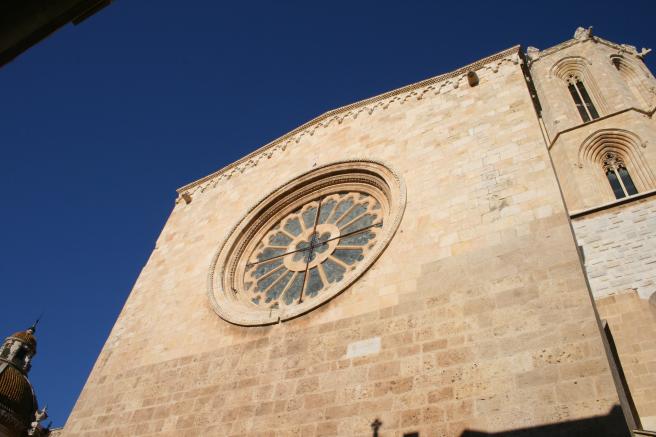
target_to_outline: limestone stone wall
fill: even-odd
[[[654,409],[656,357],[656,327],[648,300],[656,291],[656,199],[653,195],[656,191],[656,135],[654,79],[632,48],[586,37],[584,32],[578,32],[578,38],[534,55],[531,72],[543,109],[543,114],[552,160],[572,222],[578,244],[582,246],[589,283],[600,316],[607,319],[614,336],[622,365],[644,426],[654,429]],[[607,179],[603,165],[603,154],[608,151],[619,152],[640,194],[636,199],[617,200]],[[558,73],[560,67],[567,64],[572,72],[582,75],[583,81],[601,117],[584,124],[562,78]],[[623,64],[617,70],[611,59],[621,54]]]
[[[611,329],[625,375],[641,421],[644,428],[650,430],[656,429],[656,398],[654,394],[656,390],[656,305],[640,298],[634,290],[627,290],[616,294],[596,299],[596,303],[600,316],[607,320]]]
[[[586,268],[590,284],[594,297],[598,299],[630,289],[635,290],[641,299],[648,300],[652,294],[656,293],[656,196],[650,196],[644,199],[624,204],[605,210],[575,218],[572,222],[578,243],[583,247]]]
[[[499,431],[538,426],[603,415],[618,403],[569,222],[514,49],[472,67],[479,73],[480,84],[472,88],[458,75],[391,93],[372,103],[348,109],[311,130],[270,148],[189,190],[188,201],[177,202],[111,333],[65,427],[64,436],[229,436],[371,436],[370,424],[376,417],[382,421],[381,436],[398,436],[416,430],[422,436],[460,436],[464,430]],[[297,319],[266,327],[239,327],[221,320],[211,308],[207,296],[207,274],[213,255],[231,228],[263,194],[317,165],[355,157],[372,157],[386,162],[406,180],[408,201],[401,225],[385,252],[359,280],[332,301]]]
[[[644,427],[648,429],[656,429],[656,331],[656,306],[649,302],[650,297],[656,296],[656,196],[650,196],[646,198],[575,218],[572,222],[578,243],[582,246],[590,285],[600,316],[609,322],[629,386]]]

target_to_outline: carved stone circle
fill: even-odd
[[[300,175],[267,195],[246,213],[244,217],[236,224],[216,252],[210,265],[208,277],[208,294],[212,307],[221,318],[231,323],[244,326],[255,326],[272,324],[298,317],[332,299],[346,289],[371,266],[391,240],[399,225],[405,208],[406,198],[405,184],[398,174],[380,161],[360,159],[336,162],[319,167]],[[331,282],[325,281],[320,293],[297,302],[284,304],[264,305],[253,297],[252,273],[254,254],[261,253],[263,240],[268,242],[273,230],[288,217],[295,217],[311,203],[321,198],[337,198],[345,193],[352,197],[355,193],[363,199],[370,199],[367,209],[369,214],[375,202],[380,223],[371,228],[372,242],[361,249],[358,261],[344,269],[338,281]],[[332,241],[316,259],[306,265],[311,268],[324,261],[333,251],[340,250],[337,241]],[[289,269],[292,273],[301,271],[298,257],[284,255],[284,261],[278,264]],[[317,227],[326,237],[334,238],[340,234],[334,225],[327,223]],[[306,228],[291,244],[296,244],[308,239],[311,233]],[[309,276],[306,269],[304,280]],[[315,217],[319,220],[318,210]]]

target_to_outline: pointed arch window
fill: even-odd
[[[640,137],[629,131],[621,129],[601,129],[590,135],[581,145],[579,151],[579,168],[584,169],[585,189],[595,193],[591,198],[595,197],[599,201],[609,202],[615,199],[625,199],[647,191],[656,190],[656,178],[649,163],[643,155],[643,149],[648,146]]]
[[[633,95],[636,98],[639,105],[649,105],[651,100],[651,92],[644,82],[645,76],[638,65],[630,59],[620,55],[614,55],[610,58],[612,64],[623,79]]]
[[[609,110],[608,106],[605,101],[604,96],[589,68],[592,63],[588,60],[582,57],[574,56],[570,56],[561,59],[553,65],[550,74],[564,82],[581,118],[584,123],[597,119],[603,114],[607,114]]]
[[[603,168],[615,196],[618,199],[633,195],[638,193],[637,189],[627,169],[624,161],[620,155],[615,152],[609,151],[604,154],[603,163]]]
[[[583,121],[586,122],[599,118],[599,114],[593,103],[587,90],[583,82],[579,76],[571,75],[567,78],[568,88],[580,115]]]

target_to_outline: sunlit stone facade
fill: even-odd
[[[630,406],[618,389],[622,382],[605,347],[601,319],[608,320],[636,410],[630,426],[655,426],[656,345],[653,272],[656,235],[652,175],[656,170],[655,82],[634,47],[610,43],[579,28],[574,39],[544,51],[513,47],[460,69],[326,113],[225,168],[180,189],[176,204],[98,359],[62,434],[67,437],[87,435],[371,436],[376,427],[379,436],[474,436],[525,430],[537,435],[626,435]],[[627,171],[637,192],[616,199],[613,183],[630,192]]]

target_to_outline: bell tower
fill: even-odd
[[[654,173],[656,150],[648,145],[654,133],[653,111],[656,104],[656,80],[641,60],[651,50],[645,49],[638,51],[634,46],[613,43],[593,35],[591,29],[578,28],[573,39],[543,51],[530,47],[527,54],[531,76],[542,108],[541,117],[544,131],[568,208],[571,212],[585,210],[656,189]]]
[[[592,29],[579,27],[572,39],[542,51],[530,46],[527,51],[528,78],[535,90],[540,122],[582,256],[596,309],[600,317],[610,360],[615,369],[618,391],[626,391],[625,415],[633,415],[636,428],[656,429],[656,402],[653,397],[656,381],[656,223],[656,80],[642,60],[651,50],[608,41],[593,34]]]
[[[0,436],[13,437],[35,436],[44,437],[50,435],[49,429],[41,426],[40,422],[47,418],[46,408],[39,410],[37,400],[32,386],[27,376],[31,367],[32,358],[36,355],[36,349],[37,343],[34,334],[36,330],[36,323],[24,331],[20,331],[11,335],[5,339],[0,349]]]

